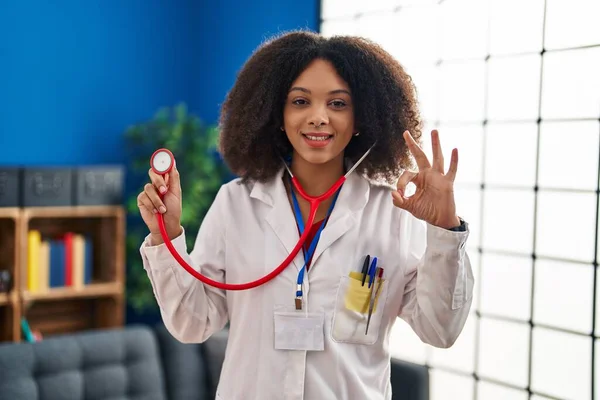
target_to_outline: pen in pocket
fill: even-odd
[[[373,259],[370,266],[368,274],[369,276],[369,282],[368,287],[370,288],[374,281],[377,268],[377,257],[373,257]]]
[[[365,332],[365,335],[368,334],[368,330],[373,312],[375,303],[377,300],[382,283],[383,273],[383,268],[377,267],[373,275],[376,275],[377,279],[377,282],[373,284],[373,286],[371,289],[369,305],[367,321]]]
[[[370,262],[370,255],[367,255],[365,258],[362,269],[361,273],[362,275],[362,281],[361,286],[364,286],[366,276],[367,276],[369,264]]]

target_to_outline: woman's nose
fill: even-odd
[[[309,125],[316,127],[320,127],[322,125],[326,125],[329,123],[329,119],[326,110],[325,110],[321,108],[317,110],[315,110],[315,111],[309,120]]]

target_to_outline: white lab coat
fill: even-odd
[[[315,399],[391,399],[389,338],[391,329],[398,316],[407,322],[423,341],[437,347],[450,347],[458,337],[466,321],[471,304],[474,280],[465,245],[469,232],[454,232],[426,224],[393,205],[389,187],[374,184],[353,172],[344,185],[314,254],[311,267],[304,280],[304,311],[324,313],[324,351],[275,350],[274,345],[274,310],[293,307],[298,273],[304,262],[301,251],[292,264],[268,284],[246,291],[223,291],[203,284],[191,276],[173,259],[165,245],[151,246],[147,237],[140,249],[164,322],[172,335],[183,343],[202,342],[230,322],[229,338],[216,399],[228,400]],[[251,281],[270,273],[291,251],[299,237],[293,213],[282,180],[283,168],[271,182],[242,185],[236,180],[222,186],[202,224],[192,252],[188,255],[184,233],[173,241],[174,246],[187,261],[203,274],[215,280],[236,284]],[[351,271],[360,271],[366,254],[377,256],[386,278],[366,336],[365,331],[366,316],[346,309],[344,300]]]

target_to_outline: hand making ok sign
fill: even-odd
[[[433,156],[433,165],[431,165],[426,155],[416,142],[408,131],[404,131],[404,139],[418,166],[418,172],[405,170],[400,177],[397,184],[397,191],[392,192],[393,203],[398,207],[406,210],[417,218],[436,226],[448,229],[460,225],[460,221],[456,213],[453,186],[457,170],[458,160],[458,152],[456,148],[452,151],[448,172],[444,173],[444,159],[441,148],[438,131],[434,129],[431,133]],[[417,188],[413,196],[405,197],[405,191],[406,187],[409,182],[413,182]]]

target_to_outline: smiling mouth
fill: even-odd
[[[302,136],[312,141],[325,141],[330,139],[333,138],[333,135],[326,135],[328,134],[322,135],[323,134],[318,135],[306,134],[302,134]]]

